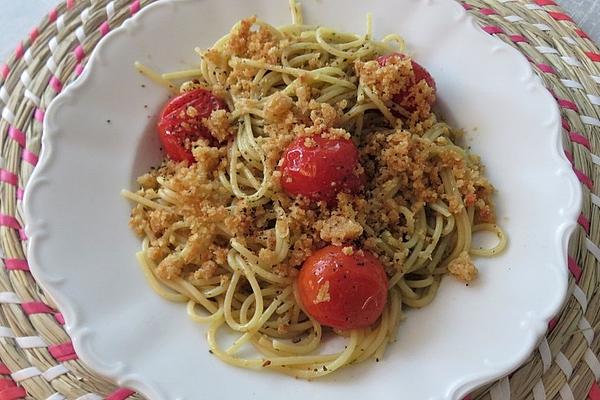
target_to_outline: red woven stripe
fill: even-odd
[[[569,100],[565,99],[557,98],[557,101],[560,106],[564,108],[572,110],[577,112],[579,110],[578,109],[577,105],[573,102]]]
[[[64,325],[65,324],[64,315],[63,317],[62,313],[56,313],[54,316],[56,320],[60,325]]]
[[[570,131],[570,127],[569,123],[567,119],[563,117],[561,117],[561,120],[562,126],[565,130]]]
[[[18,176],[15,174],[9,171],[4,169],[0,169],[0,181],[15,186],[19,185],[18,184]]]
[[[66,3],[66,8],[68,9],[72,9],[74,7],[75,3],[75,1],[73,0],[67,0]]]
[[[514,35],[509,35],[509,38],[515,43],[528,42],[527,38],[521,35],[516,34]]]
[[[480,11],[481,13],[487,16],[492,15],[494,15],[498,14],[496,10],[489,8],[484,8],[480,9]]]
[[[16,59],[20,59],[24,54],[24,47],[22,42],[20,42],[17,46],[16,50],[15,51],[15,57]]]
[[[599,383],[594,382],[592,385],[588,394],[588,399],[591,400],[600,400],[600,386],[597,384]]]
[[[482,29],[489,34],[494,35],[492,34],[497,34],[504,33],[503,29],[497,26],[493,26],[489,25],[490,26],[483,26]]]
[[[115,391],[107,396],[105,400],[124,400],[126,399],[135,393],[133,390],[126,388],[120,388]]]
[[[591,149],[591,145],[588,139],[584,136],[576,132],[569,132],[569,137],[573,143],[577,143],[580,144],[589,149]]]
[[[49,82],[49,83],[53,89],[56,93],[60,93],[62,91],[63,85],[61,81],[56,76],[52,76]]]
[[[14,400],[23,398],[28,395],[27,394],[27,393],[24,388],[23,388],[19,386],[15,386],[15,387],[10,388],[0,391],[0,400]]]
[[[39,157],[35,154],[27,149],[23,149],[22,155],[22,159],[32,165],[35,166],[39,160]]]
[[[0,75],[4,78],[2,79],[6,79],[10,73],[10,69],[8,65],[7,64],[3,64],[0,68]]]
[[[48,18],[50,22],[54,22],[57,19],[58,13],[56,9],[57,8],[52,8],[54,9],[51,9],[48,15]]]
[[[141,7],[140,0],[134,0],[129,7],[130,14],[133,15],[137,13],[140,9]]]
[[[19,237],[21,241],[27,241],[28,239],[27,235],[26,234],[24,229],[19,229],[18,231]]]
[[[589,234],[590,226],[590,222],[588,218],[582,213],[581,213],[577,221],[582,227],[585,230],[586,234]]]
[[[8,131],[9,137],[16,141],[22,147],[24,147],[26,143],[26,137],[24,133],[18,129],[12,126],[11,126]]]
[[[14,381],[10,378],[1,378],[0,381],[0,391],[4,390],[8,388],[15,387],[16,385]]]
[[[548,14],[554,19],[558,21],[572,21],[572,18],[566,14],[561,12],[552,11],[548,11]]]
[[[579,29],[575,29],[575,33],[582,38],[589,39],[590,39],[586,32],[581,29],[577,28]]]
[[[565,155],[572,165],[573,165],[574,161],[573,154],[570,152],[566,150],[564,150],[564,153]]]
[[[534,0],[537,5],[544,6],[555,6],[557,5],[554,1],[550,0]]]
[[[23,259],[4,259],[5,267],[8,270],[16,270],[29,271],[29,266],[27,260]]]
[[[556,73],[553,67],[547,64],[540,63],[536,65],[542,72],[547,73],[555,74]]]
[[[100,26],[99,29],[101,36],[105,36],[110,31],[110,27],[108,21],[104,21]]]
[[[556,326],[558,322],[558,319],[556,318],[554,318],[550,320],[548,324],[548,331],[551,332]]]
[[[30,302],[24,303],[21,304],[22,308],[27,315],[53,313],[54,311],[49,306],[44,303],[40,301],[34,301]]]
[[[590,52],[585,52],[585,53],[592,61],[596,62],[600,62],[600,53]]]
[[[8,367],[4,364],[0,363],[0,375],[10,375],[11,373],[11,372]]]
[[[0,214],[0,226],[4,226],[9,227],[15,229],[21,229],[20,225],[16,219],[10,215]]]
[[[468,395],[464,397],[463,400],[472,400],[471,396],[469,395]]]
[[[29,36],[30,42],[32,43],[37,39],[39,35],[39,30],[36,28],[34,28],[30,31]]]
[[[569,256],[568,259],[568,267],[570,271],[574,277],[577,282],[579,282],[582,272],[582,271],[581,267],[577,264],[576,260]]]
[[[77,359],[78,357],[75,351],[71,342],[61,344],[49,346],[48,349],[52,356],[58,361],[64,362],[65,361]]]
[[[79,47],[78,45],[74,51],[74,54],[78,62],[80,62],[84,59],[85,55],[85,52],[82,46],[80,44]]]
[[[42,122],[43,122],[45,114],[45,112],[40,108],[36,108],[35,112],[34,113],[34,117],[37,121]]]
[[[573,170],[576,175],[580,181],[582,183],[586,186],[591,190],[593,190],[593,180],[582,171],[574,167],[573,166]]]

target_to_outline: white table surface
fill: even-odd
[[[32,28],[38,24],[45,14],[49,11],[52,6],[57,4],[59,0],[0,0],[0,62],[4,61],[8,57],[15,47],[19,40],[25,37]],[[591,37],[598,43],[600,43],[600,0],[557,0],[566,10]]]

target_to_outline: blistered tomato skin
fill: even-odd
[[[285,151],[280,167],[281,174],[281,186],[286,193],[292,196],[304,196],[314,201],[324,201],[330,204],[335,203],[337,194],[341,192],[354,194],[359,192],[363,186],[365,179],[360,167],[358,150],[350,139],[338,138],[324,138],[320,135],[310,138],[300,137],[293,141]]]
[[[342,247],[331,245],[315,252],[305,261],[298,276],[297,286],[301,302],[308,314],[323,325],[343,330],[367,327],[375,323],[382,313],[387,302],[388,282],[386,274],[380,261],[371,253],[367,251],[354,249],[353,254],[345,254]]]
[[[209,117],[214,110],[227,108],[223,100],[217,97],[211,92],[202,88],[193,91],[187,92],[172,99],[165,105],[159,119],[157,127],[159,138],[168,157],[175,161],[187,161],[191,163],[195,161],[189,145],[202,137],[213,144],[215,140],[210,131],[202,123],[202,119]]]
[[[434,95],[436,91],[436,85],[435,81],[429,72],[425,68],[415,61],[411,59],[411,64],[414,74],[414,84],[416,84],[423,80],[433,89]],[[407,56],[401,53],[394,53],[392,54],[378,57],[377,60],[380,66],[385,66],[390,58],[394,57],[398,57],[402,59],[406,58]],[[409,89],[407,89],[402,92],[395,95],[393,100],[397,103],[401,103],[403,99],[407,96]]]

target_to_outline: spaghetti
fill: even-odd
[[[383,357],[387,344],[393,341],[404,307],[423,307],[433,300],[442,277],[448,273],[468,282],[478,275],[469,255],[493,256],[506,247],[506,236],[494,222],[492,187],[484,177],[479,159],[455,143],[461,134],[437,118],[430,109],[435,94],[425,81],[406,89],[416,70],[408,56],[393,57],[404,50],[404,41],[396,34],[379,41],[372,38],[370,16],[363,36],[305,24],[297,2],[291,1],[293,24],[277,28],[253,17],[239,22],[208,51],[197,50],[201,60],[197,69],[159,74],[137,63],[140,72],[175,92],[185,93],[200,88],[208,89],[226,103],[201,121],[219,142],[202,139],[186,144],[194,163],[169,160],[138,179],[141,188],[135,192],[123,191],[123,195],[135,203],[130,225],[144,239],[137,258],[152,289],[169,301],[187,303],[187,313],[194,321],[208,324],[209,351],[225,362],[239,367],[274,370],[300,378],[312,379],[327,375],[349,364]],[[344,331],[327,329],[308,313],[300,300],[296,278],[300,266],[313,252],[330,244],[368,250],[376,255],[386,270],[389,288],[387,302],[380,317],[369,327]],[[359,152],[361,171],[368,178],[361,193],[338,193],[334,205],[289,195],[282,189],[280,160],[288,144],[300,137],[309,148],[315,135],[354,140]],[[492,249],[473,248],[472,232],[489,231],[499,236],[498,244]],[[336,333],[346,339],[342,351],[324,354],[319,350],[325,337]],[[224,344],[221,332],[226,327],[239,334],[232,343]],[[261,356],[249,359],[243,349],[252,344]],[[318,301],[327,301],[329,294],[324,292]]]

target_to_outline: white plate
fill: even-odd
[[[384,362],[368,362],[346,369],[324,380],[306,382],[271,373],[242,370],[224,364],[208,353],[203,327],[188,320],[183,306],[162,301],[148,286],[133,256],[140,244],[127,225],[131,205],[120,197],[120,189],[134,187],[134,178],[161,159],[153,130],[156,114],[168,94],[136,72],[132,65],[136,59],[164,72],[195,63],[194,46],[208,47],[242,17],[254,14],[277,25],[290,21],[287,1],[254,0],[186,1],[156,2],[114,31],[97,47],[82,77],[53,102],[46,116],[42,156],[26,191],[27,234],[30,238],[29,260],[35,277],[59,305],[79,357],[98,372],[155,399],[272,399],[285,392],[286,400],[367,398],[388,399],[458,399],[476,386],[508,373],[525,360],[545,330],[549,319],[559,310],[567,288],[566,246],[581,203],[580,188],[562,152],[558,108],[522,55],[502,42],[483,33],[458,3],[448,0],[374,0],[350,3],[342,0],[304,1],[305,20],[353,32],[364,32],[365,13],[372,12],[376,36],[397,31],[405,37],[410,52],[431,71],[438,84],[440,109],[448,120],[467,131],[469,143],[487,165],[489,178],[496,185],[499,221],[508,234],[511,244],[499,258],[478,260],[482,278],[469,288],[445,278],[436,300],[426,308],[410,313],[399,329],[397,342],[389,346]]]

